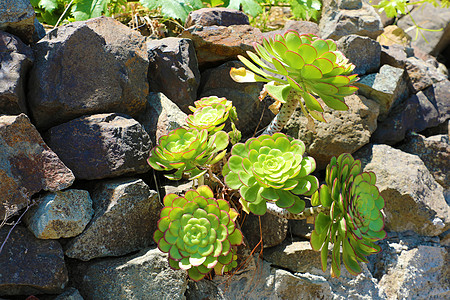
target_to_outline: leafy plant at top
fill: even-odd
[[[290,0],[289,3],[291,6],[292,13],[294,17],[304,20],[310,20],[316,22],[320,19],[321,14],[321,10],[322,4],[320,0]]]
[[[361,164],[359,160],[354,160],[350,154],[342,154],[336,160],[334,156],[326,169],[326,185],[322,185],[319,190],[313,196],[311,200],[312,205],[321,205],[329,209],[329,213],[319,213],[315,219],[315,228],[311,236],[311,245],[314,250],[321,251],[321,259],[323,271],[327,268],[328,245],[333,243],[331,270],[331,274],[336,277],[340,277],[341,256],[340,251],[342,246],[342,259],[346,268],[354,276],[362,271],[357,261],[367,262],[366,256],[378,252],[382,249],[373,242],[384,238],[386,234],[384,230],[384,217],[380,211],[384,206],[384,201],[375,185],[377,176],[372,172],[361,172]]]
[[[164,197],[164,207],[161,212],[158,227],[154,234],[154,239],[157,243],[160,250],[169,254],[169,265],[174,269],[180,269],[187,270],[190,278],[196,281],[200,280],[214,268],[217,274],[222,274],[237,266],[235,249],[231,246],[241,245],[243,238],[241,231],[237,229],[235,223],[238,213],[230,207],[228,202],[222,199],[215,199],[212,190],[207,186],[203,185],[194,190],[187,191],[183,197],[175,194],[169,194]]]
[[[229,140],[228,134],[220,130],[209,137],[207,129],[199,130],[192,128],[188,129],[182,128],[178,128],[161,137],[157,146],[153,148],[148,159],[148,163],[156,170],[163,171],[177,170],[174,174],[166,174],[165,176],[172,180],[180,180],[185,172],[189,175],[190,179],[195,179],[205,174],[208,170],[201,168],[207,165],[211,165],[219,161],[225,156],[226,152],[225,148],[227,147]]]
[[[241,196],[240,201],[247,213],[252,212],[258,215],[263,215],[267,208],[266,201],[274,202],[279,207],[284,208],[293,213],[300,213],[305,209],[305,202],[296,195],[311,195],[317,190],[318,184],[317,178],[309,174],[314,171],[316,165],[313,157],[303,157],[305,146],[303,142],[280,133],[272,135],[264,135],[247,140],[245,144],[239,143],[233,146],[228,163],[224,166],[223,171],[225,182],[230,188],[239,190]]]
[[[337,48],[335,43],[332,39],[323,40],[312,34],[304,34],[300,35],[294,31],[289,31],[282,35],[278,34],[273,38],[264,39],[262,45],[255,43],[254,47],[257,54],[247,51],[248,56],[252,59],[254,63],[242,56],[238,57],[249,70],[242,68],[232,68],[230,75],[236,82],[270,82],[265,85],[265,90],[275,99],[283,103],[288,102],[291,91],[301,96],[305,104],[300,101],[301,110],[306,116],[310,115],[320,121],[325,121],[322,114],[323,110],[321,102],[316,98],[320,98],[328,107],[338,110],[347,110],[348,106],[344,103],[344,97],[352,94],[358,89],[350,85],[358,79],[356,74],[350,75],[355,67],[348,60]],[[271,75],[263,70],[284,76],[285,80]],[[266,62],[273,64],[274,68],[270,67]],[[285,118],[290,119],[290,114]]]

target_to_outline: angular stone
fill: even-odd
[[[40,240],[36,238],[24,227],[20,226],[16,226],[7,240],[0,256],[0,296],[26,295],[48,293],[61,293],[64,289],[68,281],[68,275],[61,246],[57,241],[47,240]],[[0,241],[4,242],[11,227],[5,226],[0,229]]]
[[[96,183],[90,193],[93,201],[95,213],[91,221],[83,232],[68,243],[65,248],[65,253],[68,257],[75,258],[86,261],[97,257],[114,256],[120,256],[149,246],[153,244],[153,234],[157,227],[157,222],[159,218],[159,212],[162,207],[156,191],[152,190],[140,179],[114,179],[116,180],[103,181]]]
[[[356,67],[353,72],[357,74],[362,75],[375,72],[379,69],[380,65],[381,48],[380,44],[372,39],[367,37],[363,37],[355,35],[351,35],[340,38],[337,42],[338,48]]]
[[[448,100],[450,96],[450,81],[445,80],[432,85],[427,89],[419,92],[393,108],[386,118],[386,119],[378,123],[378,126],[372,137],[372,141],[376,143],[384,143],[392,145],[403,140],[408,131],[420,132],[428,128],[436,127],[450,119],[450,103]]]
[[[398,21],[398,26],[405,30],[414,25],[411,17],[414,19],[415,23],[424,28],[429,29],[434,29],[434,31],[421,30],[421,33],[411,44],[421,49],[425,52],[435,56],[448,46],[450,42],[450,8],[435,7],[432,5],[427,3],[422,8],[415,9],[411,12],[411,16],[405,16]],[[421,36],[423,35],[426,40]]]
[[[262,39],[262,34],[260,30],[249,25],[232,25],[227,27],[223,26],[193,26],[183,31],[180,37],[192,39],[197,55],[199,67],[202,69],[217,65],[226,61],[235,60],[238,54],[246,56],[246,51],[253,51],[253,42],[258,42]]]
[[[160,137],[167,134],[172,130],[187,125],[186,120],[187,115],[179,109],[180,108],[162,93],[154,93],[150,92],[148,98],[147,104],[143,113],[138,116],[137,119],[149,135],[153,144],[156,145]]]
[[[61,159],[74,172],[76,179],[99,179],[127,174],[144,173],[150,169],[147,160],[151,147],[151,141],[149,136],[137,121],[125,115],[111,114],[100,114],[78,118],[63,124],[53,127],[45,133],[45,138],[50,147],[56,152]]]
[[[224,97],[231,101],[236,108],[239,121],[235,122],[237,127],[242,133],[243,140],[254,135],[256,130],[261,130],[270,123],[274,115],[268,108],[271,103],[267,96],[263,101],[259,101],[258,98],[261,92],[263,85],[262,83],[238,83],[232,80],[229,74],[232,67],[239,68],[244,66],[240,61],[230,61],[216,68],[208,69],[202,73],[202,83],[200,89],[200,97],[213,96]]]
[[[29,0],[3,0],[0,4],[0,30],[8,32],[18,37],[25,43],[29,44],[33,42],[33,34],[35,30],[35,14],[34,9],[31,4]]]
[[[320,252],[314,251],[311,247],[310,242],[297,240],[291,241],[291,239],[286,239],[283,243],[275,247],[269,248],[264,250],[264,259],[279,267],[295,272],[307,273],[317,273],[317,271],[321,270],[321,263]]]
[[[307,129],[307,120],[301,113],[300,109],[297,110],[288,122],[284,130],[289,135],[303,141],[307,148],[306,152],[315,159],[318,170],[324,169],[327,165],[333,156],[338,156],[343,153],[353,153],[369,142],[371,135],[375,130],[377,126],[377,119],[379,110],[379,106],[376,102],[359,95],[346,96],[345,101],[349,107],[349,111],[336,111],[326,107],[324,109],[324,116],[326,123],[315,121],[315,127],[314,131]]]
[[[204,8],[197,10],[193,11],[189,13],[184,26],[186,28],[190,27],[194,25],[209,26],[217,25],[218,26],[245,25],[249,25],[249,18],[244,12],[237,10],[221,7],[214,7],[210,8]]]
[[[427,137],[417,134],[409,136],[404,143],[399,147],[402,151],[419,156],[435,179],[444,189],[450,189],[450,143],[448,135],[439,135],[426,138]]]
[[[409,57],[406,61],[406,69],[409,78],[412,84],[413,92],[416,93],[427,88],[433,84],[438,82],[447,80],[447,76],[439,72],[438,69],[431,64],[419,59],[415,57]]]
[[[84,300],[80,293],[76,288],[70,287],[61,294],[59,295],[55,298],[52,300]]]
[[[148,58],[145,39],[136,31],[111,18],[100,17],[86,21],[76,22],[56,28],[50,32],[34,46],[35,56],[35,64],[30,72],[29,89],[27,97],[31,113],[38,128],[46,129],[84,115],[108,112],[124,113],[134,117],[144,109],[148,92],[147,72],[148,68]]]
[[[426,236],[436,236],[450,228],[450,207],[446,202],[443,192],[443,188],[437,183],[418,156],[406,153],[386,145],[374,145],[370,144],[354,155],[361,160],[364,171],[373,171],[377,177],[376,185],[385,201],[385,205],[384,209],[386,229],[390,231],[398,231],[396,232],[411,231]]]
[[[185,299],[184,294],[186,290],[188,282],[186,272],[182,270],[172,270],[168,264],[167,254],[162,252],[156,248],[143,250],[136,254],[118,258],[110,258],[88,263],[77,263],[70,267],[71,277],[75,285],[85,299],[109,299],[113,300],[126,299]]]
[[[338,8],[338,0],[331,0],[329,5],[324,4],[323,6],[322,17],[319,24],[320,34],[321,38],[330,38],[336,40],[340,39],[342,37],[352,34],[363,36],[367,36],[374,39],[383,32],[381,20],[379,16],[371,5],[363,2],[360,9],[342,9]]]
[[[380,64],[383,65],[387,64],[393,67],[400,68],[405,68],[408,55],[408,49],[412,49],[413,48],[408,48],[395,44],[388,46],[382,46],[381,49]]]
[[[253,250],[256,246],[261,247],[260,241],[262,236],[262,244],[264,248],[269,248],[281,244],[286,237],[287,233],[288,225],[288,220],[276,216],[271,214],[266,214],[262,216],[257,216],[252,214],[246,215],[245,222],[241,226],[243,235],[245,236],[249,244],[248,247]]]
[[[357,82],[355,84],[359,89],[358,93],[370,99],[377,101],[380,105],[380,112],[378,120],[382,121],[386,118],[392,106],[395,106],[408,96],[408,92],[405,70],[387,65],[383,65],[380,69],[378,73],[375,73],[364,76]]]
[[[200,74],[196,55],[193,43],[190,39],[169,37],[164,39],[147,41],[147,46],[150,65],[149,66],[148,77],[150,90],[154,92],[161,92],[180,107],[186,113],[190,113],[188,106],[193,104],[197,97],[197,90],[200,83]]]
[[[25,220],[30,231],[39,239],[54,239],[74,237],[81,233],[91,219],[94,212],[91,199],[88,192],[84,190],[80,190],[70,189],[53,193],[49,193],[41,197],[37,201],[37,205],[33,206],[25,216]]]
[[[18,38],[8,33],[0,31],[0,114],[13,114],[26,113],[27,111],[25,95],[25,81],[27,73],[31,67],[34,60],[33,50],[27,46]]]
[[[333,299],[333,294],[329,283],[322,277],[309,274],[293,274],[284,270],[278,269],[275,272],[275,282],[274,293],[277,298],[275,299]]]
[[[18,116],[0,116],[0,193],[2,197],[0,209],[0,220],[8,219],[12,215],[27,205],[32,195],[42,190],[54,192],[69,187],[75,179],[73,174],[50,148],[46,145],[36,129],[25,114],[21,114]]]
[[[395,45],[400,46],[411,46],[411,42],[412,38],[401,28],[395,25],[389,25],[384,28],[384,33],[378,36],[377,40],[381,45],[386,46],[391,46]]]
[[[277,34],[283,34],[289,30],[293,30],[296,31],[301,34],[304,33],[310,33],[318,36],[319,34],[319,28],[318,24],[314,23],[315,22],[306,21],[288,20],[284,25],[283,29],[265,32],[262,33],[264,37],[272,37]]]
[[[383,298],[390,299],[446,299],[450,297],[450,285],[448,279],[450,276],[450,255],[447,248],[421,245],[416,248],[402,251],[392,266],[389,266],[385,273],[379,281],[380,290],[380,294]]]

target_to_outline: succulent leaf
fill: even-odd
[[[154,239],[161,251],[169,254],[169,265],[174,269],[180,269],[187,270],[190,278],[196,281],[200,280],[214,268],[219,273],[227,272],[237,265],[236,261],[237,257],[233,246],[240,245],[243,241],[242,233],[236,226],[235,220],[238,214],[235,210],[231,208],[228,202],[222,199],[215,199],[212,190],[207,186],[200,186],[195,190],[188,190],[183,197],[172,194],[166,195],[164,199],[164,210],[169,211],[158,221],[158,228],[154,234]]]
[[[319,203],[326,207],[331,207],[328,214],[320,213],[315,219],[315,229],[311,235],[311,246],[316,250],[328,251],[328,243],[333,243],[331,274],[336,277],[340,275],[341,256],[339,251],[342,247],[342,259],[346,268],[350,273],[356,275],[362,271],[357,261],[367,261],[365,257],[382,250],[372,242],[385,238],[386,234],[384,230],[384,217],[380,210],[384,207],[384,201],[375,185],[376,179],[374,172],[362,172],[360,160],[356,160],[349,154],[342,154],[338,158],[333,157],[326,169],[326,185],[322,185],[312,198],[314,205]],[[326,260],[322,260],[322,268],[326,270]]]
[[[279,133],[273,135],[264,135],[247,140],[245,144],[239,143],[233,146],[230,157],[223,172],[226,184],[233,189],[239,189],[241,197],[240,201],[246,211],[261,215],[265,213],[267,208],[266,201],[274,202],[277,206],[284,208],[293,213],[299,213],[304,210],[305,204],[297,195],[311,195],[318,189],[318,180],[310,174],[315,170],[315,160],[310,157],[303,157],[305,146],[303,142]]]

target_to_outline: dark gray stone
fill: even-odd
[[[4,0],[0,2],[0,30],[8,32],[20,38],[24,43],[29,44],[33,42],[33,34],[35,30],[35,14],[34,9],[31,4],[29,0]]]
[[[211,8],[204,8],[197,10],[193,11],[189,13],[184,26],[187,28],[194,25],[209,26],[216,25],[220,26],[241,25],[249,25],[249,18],[244,12],[237,10],[221,7],[213,7]]]
[[[6,219],[28,205],[32,195],[42,190],[54,192],[69,187],[75,179],[73,174],[58,157],[44,142],[39,133],[31,123],[26,115],[22,114],[18,116],[0,116],[0,193],[2,197],[0,208],[0,221]]]
[[[127,174],[144,173],[150,169],[147,160],[151,147],[151,141],[149,136],[137,121],[125,115],[112,114],[100,114],[78,118],[66,123],[53,127],[45,133],[45,138],[50,147],[56,152],[61,159],[74,173],[77,179],[99,179]]]
[[[34,46],[35,54],[35,64],[30,72],[29,89],[27,97],[31,114],[38,128],[45,129],[69,121],[82,115],[109,112],[125,113],[131,116],[136,116],[144,109],[148,92],[147,74],[148,66],[148,58],[144,38],[137,32],[111,18],[99,17],[88,21],[76,22],[56,28],[50,32]]]
[[[19,39],[13,35],[2,31],[0,31],[0,114],[14,114],[27,113],[25,89],[26,76],[34,61],[34,56],[31,48],[27,46]]]
[[[288,223],[287,219],[280,218],[274,215],[268,213],[261,216],[250,214],[245,217],[245,222],[241,225],[243,234],[246,238],[249,244],[248,247],[253,250],[256,246],[261,247],[260,240],[264,248],[272,247],[281,244],[286,237],[287,233]]]
[[[378,71],[380,64],[381,47],[379,43],[372,39],[367,37],[363,37],[355,35],[350,35],[341,38],[337,41],[338,49],[356,66],[353,72],[360,75],[371,73]]]
[[[0,296],[4,296],[61,293],[64,289],[68,281],[68,274],[64,260],[64,255],[61,246],[57,241],[47,240],[40,240],[34,237],[32,233],[22,226],[16,226],[9,237],[0,256]],[[0,240],[3,244],[11,227],[5,225],[0,231]]]
[[[174,38],[172,37],[159,40],[153,40],[147,41],[148,54],[150,65],[149,63],[148,79],[151,91],[156,92],[161,92],[180,107],[185,113],[190,113],[188,106],[193,104],[197,97],[197,90],[200,83],[200,74],[196,54],[191,40],[184,38]]]
[[[242,133],[243,139],[248,138],[254,135],[255,131],[259,131],[269,124],[275,115],[267,107],[272,103],[267,97],[262,101],[257,100],[263,87],[263,83],[238,83],[232,80],[229,74],[232,67],[236,68],[245,67],[240,61],[230,61],[216,68],[208,69],[202,73],[202,83],[200,89],[200,97],[213,96],[224,97],[231,101],[236,108],[239,121],[235,122],[237,127]]]
[[[394,44],[390,46],[382,46],[381,49],[380,64],[383,65],[387,64],[393,67],[400,68],[404,68],[406,65],[406,61],[408,56],[406,48],[403,46],[395,44]]]
[[[415,57],[410,57],[406,59],[406,69],[407,73],[412,85],[413,92],[416,93],[427,88],[433,84],[442,81],[447,80],[447,76],[439,72],[437,68],[432,64],[424,61]]]
[[[65,247],[65,254],[69,257],[79,259],[85,261],[98,257],[113,256],[121,256],[147,247],[154,244],[153,238],[153,234],[156,229],[160,211],[162,207],[156,191],[152,190],[140,179],[134,179],[118,179],[99,182],[95,183],[90,193],[92,198],[94,209],[94,215],[91,221],[83,232],[68,243]]]

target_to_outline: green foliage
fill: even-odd
[[[311,195],[317,190],[318,184],[317,178],[309,174],[314,171],[316,165],[313,157],[303,157],[305,146],[303,142],[280,133],[272,135],[265,135],[248,139],[245,144],[239,143],[233,146],[229,160],[223,170],[225,182],[229,187],[240,191],[241,197],[240,201],[247,213],[252,212],[258,215],[265,215],[267,208],[266,201],[274,202],[278,206],[296,214],[304,210],[305,202],[296,195]]]
[[[322,114],[323,110],[322,106],[316,98],[320,98],[328,107],[338,110],[347,110],[348,106],[344,103],[344,97],[352,94],[358,89],[350,85],[357,80],[357,74],[350,75],[355,67],[341,52],[337,50],[336,44],[332,39],[323,40],[312,34],[304,34],[300,35],[294,31],[289,31],[282,35],[278,34],[273,38],[264,39],[262,44],[255,44],[256,54],[247,50],[248,55],[253,62],[242,56],[238,57],[249,70],[242,68],[237,69],[233,68],[230,72],[231,77],[238,82],[270,82],[265,87],[266,91],[276,100],[285,103],[291,90],[295,91],[301,95],[305,104],[300,102],[303,113],[321,121],[325,121]],[[286,80],[273,76],[263,70],[284,76]],[[272,64],[274,68],[269,66],[266,62]]]
[[[243,238],[241,231],[237,229],[235,223],[238,213],[230,207],[229,203],[222,199],[215,199],[212,190],[207,186],[203,185],[194,190],[187,191],[183,197],[175,194],[169,194],[164,197],[164,207],[161,212],[158,227],[154,234],[154,239],[161,251],[169,254],[169,265],[174,269],[180,269],[187,270],[190,278],[196,281],[200,280],[214,268],[217,274],[222,274],[237,266],[236,259],[236,252],[233,246],[241,245]]]
[[[317,22],[320,18],[321,14],[321,8],[322,4],[320,0],[290,0],[289,2],[291,6],[292,13],[294,17],[300,19],[305,20],[309,20]]]
[[[157,146],[152,149],[148,162],[155,170],[164,171],[176,170],[175,174],[165,174],[166,177],[173,180],[180,180],[185,172],[188,174],[190,179],[198,178],[206,173],[208,169],[202,169],[202,167],[216,163],[223,158],[226,153],[225,149],[229,142],[228,134],[220,130],[209,137],[207,129],[199,130],[192,128],[188,129],[180,128],[172,131],[167,135],[161,137]]]
[[[384,218],[380,210],[384,207],[384,201],[375,185],[377,176],[372,172],[361,172],[361,164],[359,160],[354,160],[350,154],[342,154],[336,160],[334,156],[326,169],[326,185],[322,185],[312,198],[312,205],[321,205],[329,209],[328,213],[321,212],[315,219],[315,228],[311,236],[311,244],[313,249],[321,252],[321,257],[323,272],[326,268],[329,245],[333,244],[331,270],[331,274],[336,277],[340,277],[341,255],[340,251],[342,246],[342,259],[346,268],[350,273],[355,275],[361,272],[358,261],[367,262],[366,256],[378,252],[382,249],[373,242],[384,238],[386,234],[384,230]]]
[[[79,21],[83,20],[87,20],[91,18],[99,17],[108,12],[107,8],[111,0],[77,0],[72,7],[72,14],[75,20]]]
[[[385,12],[387,17],[392,18],[398,17],[399,14],[409,14],[408,5],[412,6],[413,5],[418,5],[420,6],[424,4],[431,4],[435,7],[447,8],[450,7],[450,1],[448,0],[439,1],[433,0],[412,1],[406,0],[383,0],[377,5],[373,5],[374,7],[379,9],[380,12]]]

